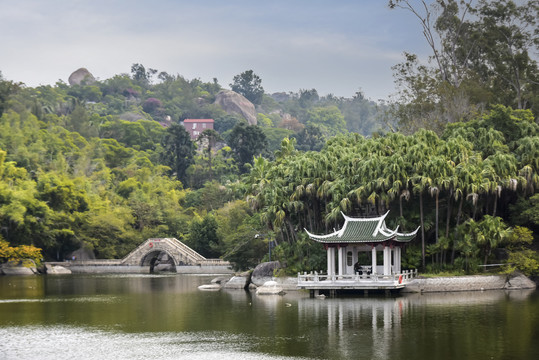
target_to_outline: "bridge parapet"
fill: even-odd
[[[164,252],[172,257],[176,266],[181,265],[229,265],[229,263],[219,259],[207,259],[203,256],[180,241],[174,238],[152,238],[147,240],[122,259],[122,264],[127,265],[141,265],[147,256],[151,253],[160,252]]]

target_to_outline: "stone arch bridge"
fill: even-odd
[[[52,265],[61,265],[67,267],[74,273],[140,273],[158,271],[163,270],[186,274],[192,273],[205,274],[229,274],[234,272],[229,262],[218,259],[207,259],[203,256],[180,241],[174,238],[150,238],[144,242],[122,259],[71,260],[64,262],[52,262],[47,264]]]
[[[180,241],[174,238],[150,238],[137,247],[121,260],[121,265],[134,266],[153,267],[155,261],[166,262],[174,267],[195,265],[198,266],[230,267],[230,263],[219,259],[207,259],[203,256]]]

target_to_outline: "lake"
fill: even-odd
[[[539,291],[494,291],[454,293],[363,296],[319,299],[309,297],[308,293],[292,291],[282,296],[258,296],[253,292],[238,290],[202,291],[196,287],[210,282],[213,276],[179,275],[96,275],[0,276],[0,359],[190,359],[484,359],[539,359]]]

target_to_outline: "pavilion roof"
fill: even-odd
[[[326,235],[318,235],[312,234],[305,229],[310,238],[315,241],[322,243],[365,243],[382,242],[390,240],[406,243],[412,240],[416,236],[419,226],[414,232],[408,233],[399,233],[397,228],[393,230],[388,229],[385,223],[385,219],[389,211],[380,217],[364,218],[352,218],[343,214],[345,222],[341,229]]]

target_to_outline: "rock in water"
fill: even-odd
[[[259,264],[254,270],[251,275],[251,282],[257,286],[261,286],[267,281],[273,280],[274,274],[274,269],[280,269],[281,265],[279,261],[273,261],[271,262],[267,262]]]
[[[243,116],[247,121],[249,125],[257,125],[257,122],[255,106],[247,99],[242,95],[230,90],[222,90],[216,95],[215,104],[220,105],[223,110],[230,114],[237,114]]]
[[[69,77],[68,81],[71,86],[76,85],[90,85],[96,82],[96,81],[93,75],[85,68],[79,68],[79,69],[73,72]]]
[[[45,265],[46,273],[50,275],[55,274],[70,274],[72,273],[71,270],[66,268],[62,266],[56,265],[51,265],[47,264]]]
[[[33,260],[26,259],[22,260],[13,260],[6,263],[0,265],[0,274],[11,275],[32,275],[38,273],[36,264]]]
[[[222,286],[219,284],[205,284],[203,285],[198,286],[199,291],[200,290],[209,291],[218,291],[220,290]]]
[[[249,286],[250,282],[249,280],[250,276],[233,276],[224,286],[225,289],[245,289]]]
[[[256,294],[259,295],[284,295],[285,293],[281,285],[274,281],[266,281],[262,286],[257,289]]]

